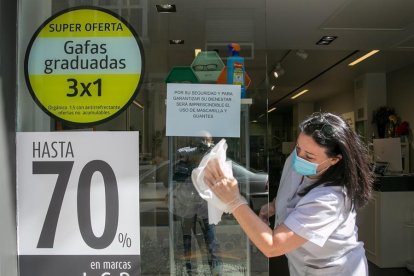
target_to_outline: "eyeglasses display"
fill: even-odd
[[[197,64],[192,66],[193,70],[198,71],[216,71],[218,67],[218,65],[216,64]]]

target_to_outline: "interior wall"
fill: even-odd
[[[410,172],[414,172],[414,149],[413,151],[414,143],[413,138],[414,116],[414,111],[413,107],[414,99],[414,64],[408,66],[388,74],[387,77],[387,105],[394,108],[401,121],[407,121],[410,126],[410,142],[411,140],[410,149]]]
[[[315,104],[310,102],[301,102],[294,105],[292,110],[293,114],[292,119],[293,117],[293,121],[292,136],[295,141],[296,139],[299,134],[299,127],[300,123],[304,120],[314,112],[316,111],[315,108]]]
[[[17,275],[17,252],[16,231],[15,172],[15,121],[16,69],[16,19],[17,1],[12,1],[0,0],[0,216],[1,220],[0,235],[0,275],[14,276]]]
[[[315,111],[331,112],[339,115],[345,113],[354,111],[354,106],[353,91],[348,91],[340,94],[335,95],[335,96],[323,101],[319,102],[315,104]]]

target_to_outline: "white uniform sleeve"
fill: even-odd
[[[311,242],[321,247],[322,247],[329,237],[344,220],[345,196],[340,187],[319,187],[313,189],[298,202],[294,209],[285,220],[284,223],[287,227],[297,234]]]

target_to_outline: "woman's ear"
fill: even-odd
[[[335,165],[336,164],[342,159],[342,155],[340,154],[336,155],[338,156],[332,158],[331,163],[331,165]]]

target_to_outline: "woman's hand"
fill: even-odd
[[[240,194],[237,180],[233,178],[226,177],[220,167],[219,163],[217,159],[211,159],[207,164],[204,170],[204,181],[214,193],[223,203],[227,205],[230,212],[232,212],[238,207],[243,204],[247,204],[247,202]]]

